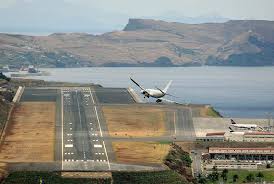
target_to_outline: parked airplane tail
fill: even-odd
[[[231,124],[236,124],[236,123],[232,118],[231,120]]]

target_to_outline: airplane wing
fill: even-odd
[[[131,78],[129,79],[134,83],[141,89],[145,91],[146,90],[142,87],[135,81]]]

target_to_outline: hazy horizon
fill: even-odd
[[[217,22],[224,22],[228,20],[274,20],[274,14],[272,10],[274,6],[274,1],[270,0],[241,0],[240,2],[235,0],[228,1],[212,0],[206,0],[202,1],[196,0],[191,1],[183,0],[173,0],[169,1],[159,0],[152,0],[148,2],[144,0],[135,1],[121,0],[112,1],[106,0],[99,1],[91,0],[51,0],[47,1],[37,0],[0,0],[0,32],[5,33],[12,33],[34,35],[45,35],[58,32],[82,32],[94,34],[100,34],[111,31],[123,29],[127,23],[129,18],[141,18],[162,20],[171,22],[194,23]]]

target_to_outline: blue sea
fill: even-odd
[[[169,80],[174,80],[168,92],[180,98],[168,97],[169,99],[184,103],[205,104],[210,104],[220,112],[223,116],[227,117],[266,118],[270,112],[274,117],[274,67],[164,67],[113,67],[95,67],[93,68],[51,68],[39,69],[42,71],[48,71],[51,75],[45,76],[30,77],[36,79],[43,79],[49,81],[61,81],[85,83],[94,83],[103,85],[105,87],[127,87],[131,86],[139,92],[139,90],[129,79],[130,76],[140,83],[145,88],[154,88],[155,86],[163,88]]]

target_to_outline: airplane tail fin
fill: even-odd
[[[171,79],[163,90],[164,93],[167,93],[167,91],[170,86],[172,82],[172,81]]]
[[[236,123],[232,118],[231,120],[231,124],[236,124]]]

